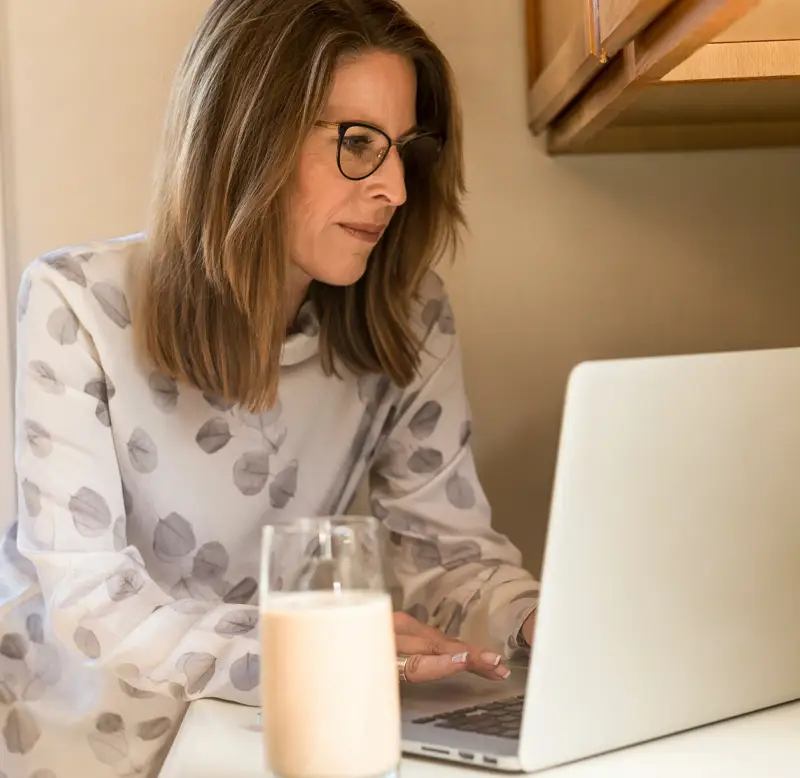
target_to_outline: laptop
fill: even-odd
[[[598,361],[578,364],[568,380],[541,581],[541,598],[531,658],[515,663],[510,680],[500,684],[465,675],[425,685],[403,685],[403,746],[406,752],[501,770],[535,772],[776,705],[800,699],[800,348]]]

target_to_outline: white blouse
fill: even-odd
[[[537,603],[538,585],[520,566],[520,553],[490,526],[490,510],[475,471],[470,445],[471,425],[452,311],[439,277],[429,273],[413,321],[424,340],[418,377],[403,390],[381,376],[326,377],[320,366],[317,316],[309,304],[300,311],[301,331],[287,339],[282,357],[278,406],[254,415],[151,370],[134,352],[128,295],[130,270],[145,243],[137,236],[53,253],[30,265],[22,280],[18,308],[17,462],[20,516],[3,541],[0,570],[0,774],[39,778],[152,774],[189,700],[211,696],[253,705],[258,703],[259,659],[257,593],[261,526],[348,511],[363,478],[369,478],[371,509],[391,533],[389,567],[396,584],[396,606],[447,632],[509,655],[515,651],[517,630]]]

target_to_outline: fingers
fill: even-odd
[[[414,654],[408,657],[405,667],[405,676],[408,682],[419,683],[445,678],[467,669],[467,654],[463,652],[455,655],[445,654],[440,655],[428,654]]]
[[[438,672],[433,678],[445,677],[459,671],[466,670],[491,680],[503,680],[510,675],[510,670],[501,663],[501,656],[466,644],[462,641],[448,637],[435,628],[424,624],[403,613],[397,613],[395,617],[395,628],[397,648],[399,653],[411,656],[434,657],[437,661],[424,660],[422,670],[427,680],[433,680],[428,675]],[[460,659],[449,664],[439,657],[455,657]],[[459,658],[466,653],[466,660]],[[411,680],[407,671],[406,676]]]

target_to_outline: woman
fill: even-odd
[[[509,674],[501,659],[531,642],[537,588],[510,542],[490,529],[490,511],[475,474],[470,445],[470,424],[452,312],[432,263],[453,246],[461,219],[462,154],[459,116],[449,68],[439,50],[392,0],[217,0],[210,9],[182,63],[170,108],[151,225],[145,236],[95,244],[48,255],[27,268],[19,296],[17,456],[20,514],[3,545],[0,639],[3,770],[11,777],[153,775],[189,700],[210,696],[258,704],[257,577],[261,525],[345,511],[368,474],[373,511],[390,531],[391,568],[399,583],[396,633],[408,680],[422,681],[465,670],[501,680]]]

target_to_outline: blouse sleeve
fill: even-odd
[[[390,529],[392,568],[402,590],[403,608],[417,618],[449,633],[511,657],[520,648],[516,638],[523,623],[538,603],[538,583],[521,566],[521,554],[509,540],[491,528],[491,511],[476,473],[470,442],[471,426],[470,410],[463,383],[460,347],[449,302],[439,279],[433,276],[421,305],[421,317],[425,334],[417,380],[407,387],[388,425],[388,434],[378,448],[370,476],[371,509]]]
[[[16,457],[19,500],[18,549],[34,566],[56,638],[88,663],[110,669],[134,687],[190,700],[207,695],[256,705],[259,662],[256,607],[172,598],[149,575],[139,550],[126,542],[125,498],[111,429],[107,425],[109,384],[79,306],[68,303],[58,272],[41,260],[27,269],[22,281],[19,310],[23,315],[18,327]]]

